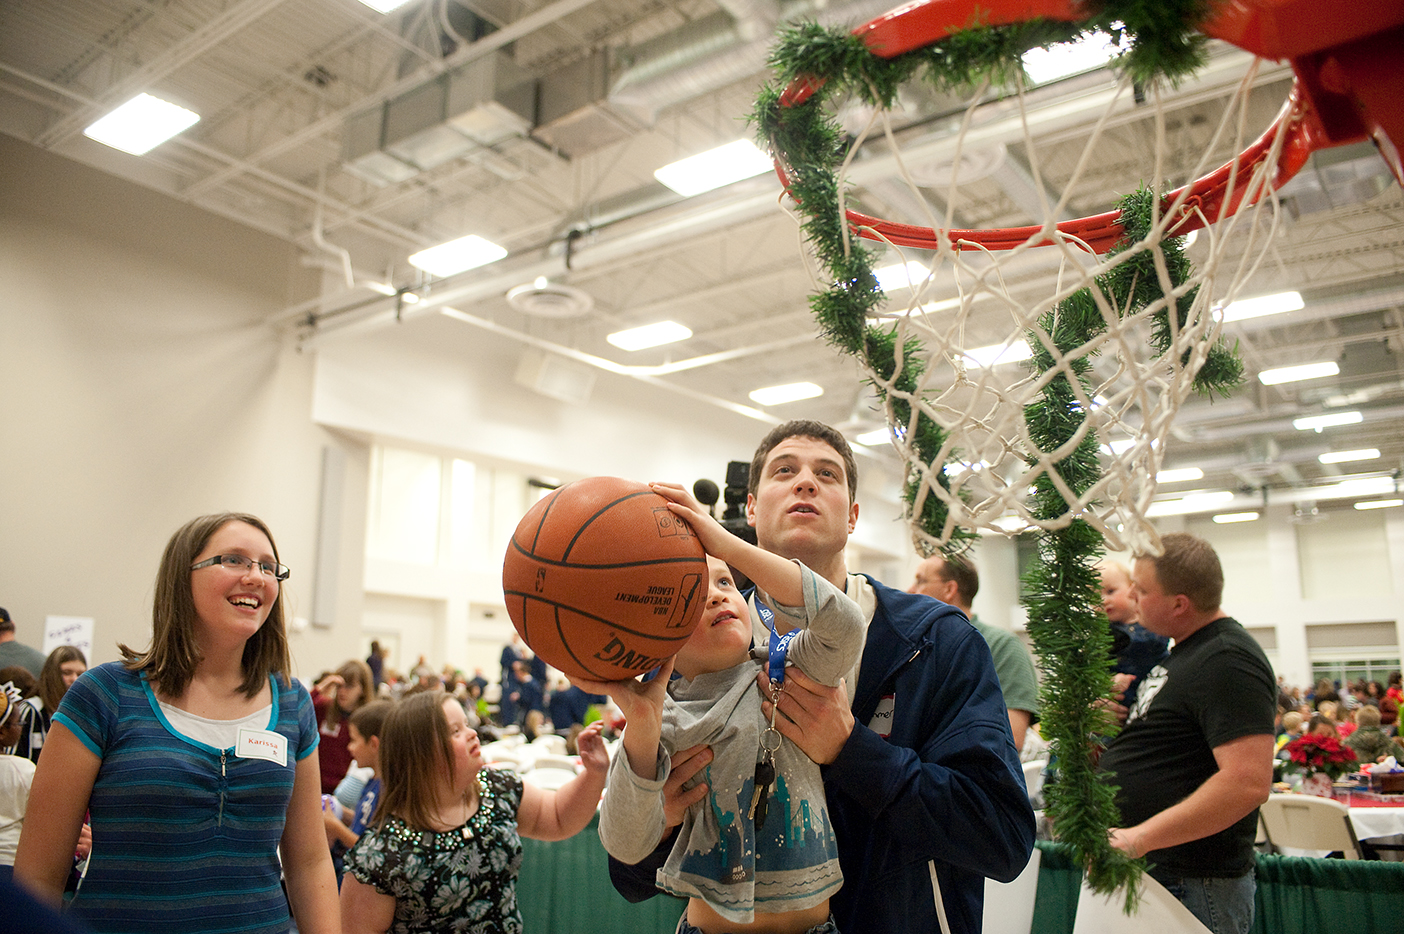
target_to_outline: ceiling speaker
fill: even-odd
[[[589,293],[574,287],[546,282],[519,286],[508,291],[506,297],[510,306],[524,314],[540,318],[563,319],[580,317],[589,313],[593,307],[593,300]]]

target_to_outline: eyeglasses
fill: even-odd
[[[252,568],[256,567],[263,575],[272,577],[279,582],[287,580],[290,575],[290,569],[282,564],[264,561],[257,561],[244,555],[236,554],[225,554],[214,556],[191,566],[191,570],[218,565],[245,575]]]

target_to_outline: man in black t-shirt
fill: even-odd
[[[1124,728],[1110,743],[1099,763],[1109,782],[1119,787],[1116,798],[1124,826],[1112,830],[1111,844],[1133,856],[1147,856],[1151,875],[1177,896],[1214,934],[1246,934],[1252,925],[1254,899],[1253,848],[1258,808],[1271,790],[1276,686],[1271,667],[1257,642],[1220,608],[1224,576],[1217,556],[1208,542],[1182,532],[1163,535],[1164,555],[1137,557],[1132,575],[1144,627],[1176,641],[1170,655],[1147,675]]]

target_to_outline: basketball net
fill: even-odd
[[[1035,527],[1051,531],[1081,518],[1097,530],[1111,549],[1159,552],[1157,532],[1147,517],[1175,415],[1194,390],[1194,382],[1219,337],[1222,307],[1231,302],[1266,254],[1275,222],[1269,185],[1281,151],[1281,132],[1271,138],[1268,156],[1235,180],[1232,192],[1253,205],[1205,228],[1209,257],[1192,268],[1183,262],[1181,241],[1166,234],[1186,209],[1208,226],[1213,220],[1187,204],[1183,193],[1163,211],[1157,197],[1148,198],[1153,214],[1148,232],[1101,256],[1078,235],[1057,230],[1056,222],[1102,136],[1110,107],[1094,129],[1061,200],[1048,204],[1044,222],[1010,250],[997,251],[955,234],[938,235],[935,250],[917,255],[873,229],[897,254],[930,270],[910,287],[908,301],[875,317],[896,324],[897,345],[918,341],[927,352],[915,388],[903,389],[900,370],[884,375],[862,361],[866,376],[881,390],[893,442],[915,487],[910,514],[920,517],[931,495],[944,504],[945,521],[938,531],[913,523],[914,545],[923,555],[948,545],[957,527],[1011,534]],[[1080,419],[1072,435],[1049,442],[1029,427],[1030,407],[1057,382],[1068,390]],[[1097,317],[1078,346],[1060,347],[1054,332],[1071,303],[1092,302]],[[1102,476],[1089,486],[1074,484],[1059,467],[1092,441],[1101,454]],[[1133,262],[1156,278],[1158,297],[1141,301],[1110,283],[1119,266]],[[1243,102],[1253,84],[1251,73],[1240,83],[1215,132],[1243,148]],[[1052,266],[1047,292],[1031,297],[1019,264],[1035,251],[1051,255],[1033,265]],[[923,414],[940,427],[945,439],[929,460],[913,443]],[[1008,334],[992,353],[971,322],[978,317],[1002,320]],[[1040,482],[1060,495],[1067,508],[1049,517],[1029,497]],[[952,212],[961,204],[961,138],[945,201]],[[890,112],[878,110],[854,150],[876,130],[893,139]],[[1225,264],[1223,247],[1234,238],[1248,239],[1258,247]],[[1029,356],[1044,363],[1011,380],[1009,359]],[[1042,174],[1037,145],[1026,129],[1023,139],[1035,179]],[[917,203],[926,200],[899,155],[899,175]],[[1157,163],[1145,184],[1152,194],[1168,190]],[[1164,112],[1156,96],[1157,138],[1164,136]],[[1168,340],[1157,345],[1151,334],[1158,319]],[[1122,80],[1116,97],[1130,98],[1131,82]],[[974,104],[961,127],[970,127]]]
[[[919,553],[960,552],[979,528],[1009,534],[1033,528],[1053,531],[1084,520],[1114,549],[1159,553],[1158,535],[1147,517],[1176,414],[1194,390],[1228,392],[1241,378],[1241,365],[1217,344],[1222,308],[1234,301],[1268,254],[1278,213],[1273,191],[1292,177],[1313,149],[1367,137],[1354,126],[1349,139],[1331,139],[1312,107],[1313,84],[1301,90],[1304,71],[1294,59],[1299,81],[1277,120],[1250,145],[1249,103],[1258,66],[1249,66],[1226,105],[1197,165],[1172,169],[1198,181],[1174,191],[1166,175],[1166,107],[1157,81],[1141,87],[1125,78],[1111,96],[1055,201],[1044,191],[1045,154],[1036,129],[1049,123],[1018,81],[999,106],[1014,109],[1018,135],[1042,214],[1035,225],[1004,230],[951,230],[932,209],[924,189],[940,189],[948,217],[968,203],[966,151],[984,152],[991,137],[987,87],[978,88],[953,134],[948,176],[938,184],[917,175],[898,142],[901,125],[872,79],[851,81],[871,116],[854,136],[832,182],[838,197],[833,219],[815,215],[828,205],[796,205],[812,247],[824,226],[841,230],[842,247],[818,246],[810,257],[817,292],[838,281],[839,303],[874,280],[857,237],[885,244],[916,272],[897,303],[867,308],[864,325],[825,322],[822,295],[815,305],[830,340],[854,355],[881,398],[893,444],[904,461],[912,538]],[[1104,215],[1061,223],[1072,194],[1106,169],[1102,147],[1110,119],[1146,103],[1154,110],[1155,158],[1143,171],[1140,194]],[[969,15],[962,0],[917,0],[855,30],[875,56],[894,60],[953,33],[948,18]],[[874,219],[848,202],[860,151],[870,140],[889,160],[918,216],[896,221]],[[1045,37],[1083,15],[1071,2],[1038,2]],[[781,108],[803,106],[829,79],[800,74],[779,98]],[[779,176],[797,200],[795,177],[815,171],[787,164],[788,147],[771,136]],[[980,12],[980,23],[1000,27],[1034,14],[1018,3]],[[1030,420],[1047,420],[1050,407],[1074,410],[1076,425],[1065,431],[1035,430]],[[1185,262],[1183,236],[1196,229],[1205,244],[1196,268]],[[1212,172],[1209,153],[1229,148],[1243,154]],[[889,330],[877,348],[857,331]],[[1021,373],[1006,361],[1031,353],[1034,361]],[[1089,461],[1099,452],[1101,474],[1089,482]],[[1225,33],[1243,25],[1224,17],[1214,27]],[[1376,140],[1390,159],[1389,139],[1374,126]],[[1065,139],[1055,158],[1068,162]]]

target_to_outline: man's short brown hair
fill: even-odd
[[[842,458],[846,477],[850,505],[856,501],[857,478],[858,470],[855,456],[846,438],[836,429],[815,420],[791,420],[775,427],[763,438],[756,450],[750,465],[748,480],[748,491],[753,497],[757,492],[759,483],[768,455],[779,444],[791,437],[809,437],[827,444]]]
[[[1166,596],[1185,595],[1200,612],[1209,612],[1219,609],[1222,601],[1224,577],[1220,561],[1215,551],[1207,541],[1187,533],[1175,532],[1161,537],[1163,552],[1160,556],[1142,555],[1137,556],[1153,563],[1161,590]]]
[[[942,562],[942,576],[944,580],[955,582],[959,599],[967,606],[971,605],[979,589],[979,576],[975,567],[968,559],[958,556],[938,555]]]

